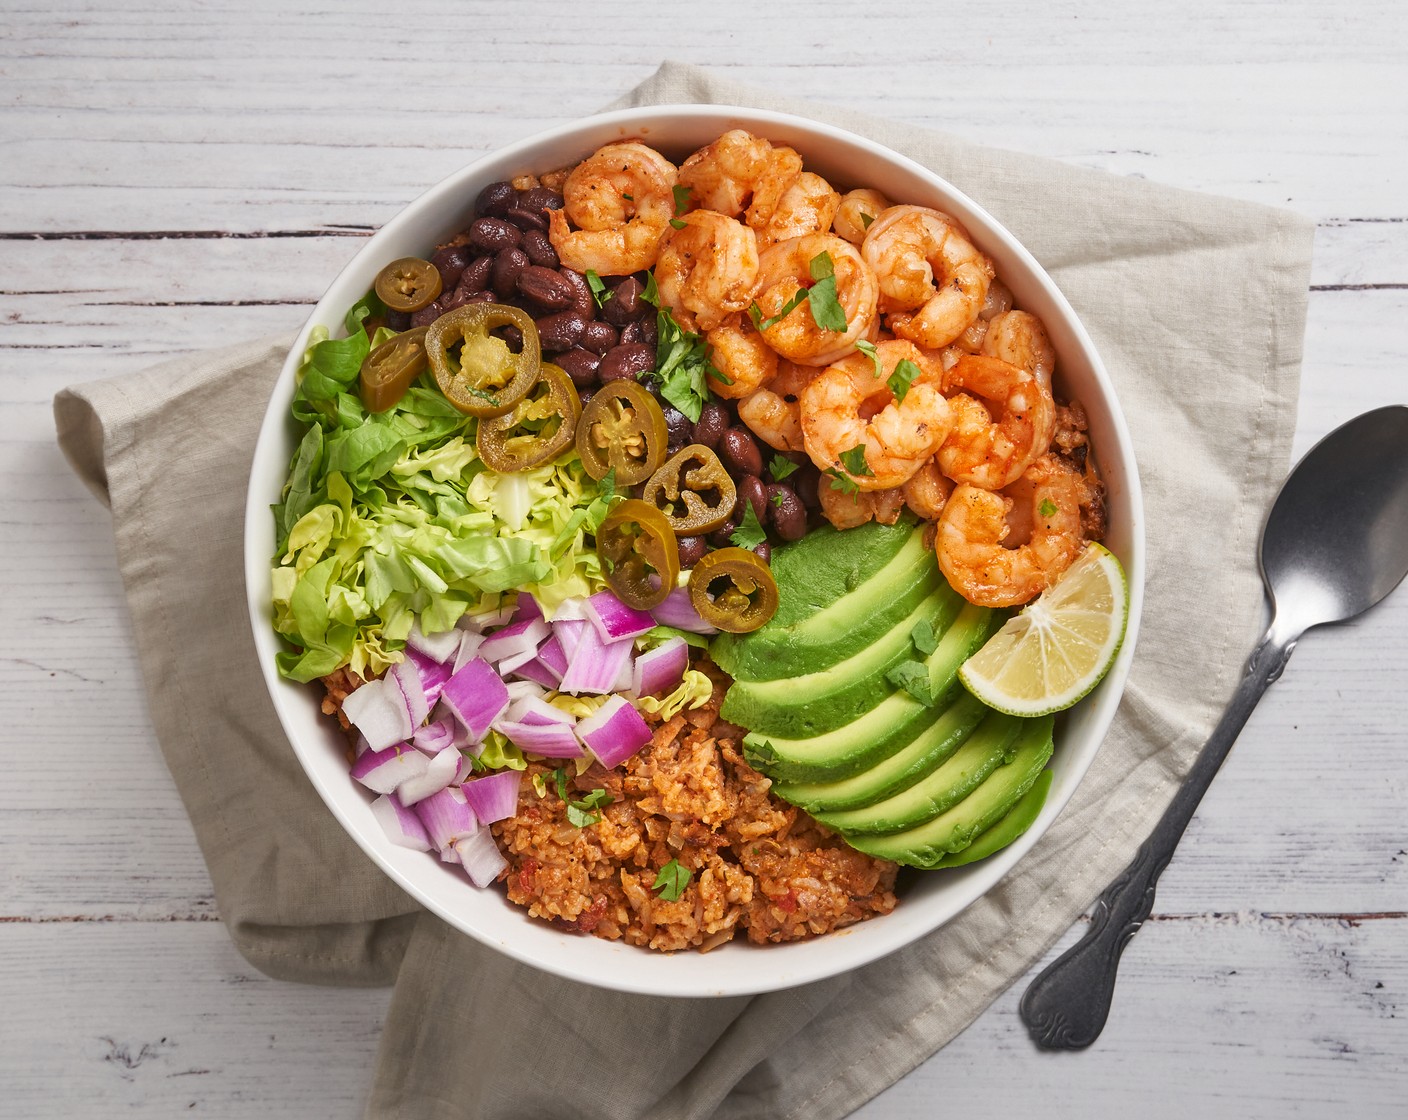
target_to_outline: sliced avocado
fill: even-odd
[[[722,635],[711,644],[711,658],[737,681],[759,681],[798,676],[822,670],[854,655],[890,629],[945,583],[932,550],[924,545],[924,530],[915,527],[901,547],[884,565],[831,604],[786,626],[776,616],[760,629],[744,635]],[[792,583],[778,579],[780,595],[813,579],[812,573],[797,573]]]
[[[957,674],[963,662],[999,628],[1006,616],[990,609],[966,603],[927,660],[931,693],[940,699],[930,708],[906,692],[895,690],[858,718],[842,727],[816,736],[794,738],[751,732],[744,738],[745,754],[752,765],[778,781],[829,782],[852,775],[906,747],[955,698]]]
[[[845,834],[845,839],[856,849],[870,855],[921,868],[932,868],[949,854],[969,846],[974,838],[996,823],[1035,783],[1053,750],[1052,732],[1053,716],[1023,721],[1010,761],[999,766],[968,796],[934,818],[916,827],[889,834]]]
[[[828,668],[790,678],[765,681],[734,681],[719,712],[723,719],[762,734],[799,738],[814,736],[843,727],[874,707],[895,689],[886,674],[902,661],[919,659],[913,644],[913,630],[921,623],[929,623],[934,634],[943,634],[963,605],[963,599],[945,583],[883,634],[850,657]]]
[[[855,809],[873,804],[911,786],[934,771],[958,749],[979,724],[989,709],[969,693],[961,691],[947,709],[897,752],[855,775],[832,782],[774,782],[773,791],[784,800],[814,813]]]
[[[1036,819],[1045,803],[1052,780],[1052,770],[1043,770],[1029,790],[998,821],[976,837],[968,846],[945,856],[932,865],[935,869],[957,867],[986,858],[1012,843],[1026,831]]]
[[[779,588],[779,604],[771,623],[780,627],[790,627],[818,613],[859,586],[884,567],[908,543],[914,527],[914,519],[906,517],[892,527],[873,522],[841,532],[828,525],[810,532],[799,541],[780,547],[774,554],[770,565]]]
[[[913,828],[936,817],[966,797],[1003,763],[1022,726],[1022,718],[991,711],[951,757],[918,782],[877,803],[856,809],[815,813],[816,820],[848,836],[865,833],[893,833]]]

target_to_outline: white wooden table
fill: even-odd
[[[715,1],[703,9],[641,4],[427,3],[320,5],[264,0],[122,4],[4,0],[0,10],[0,538],[7,587],[0,610],[0,1114],[18,1117],[200,1114],[233,1117],[358,1115],[365,1097],[388,992],[314,989],[268,981],[242,962],[225,938],[188,822],[152,739],[105,515],[70,474],[54,445],[49,399],[63,385],[140,368],[171,354],[294,328],[361,238],[446,172],[520,135],[593,111],[671,58],[715,66],[737,78],[1119,173],[1296,208],[1319,222],[1296,453],[1353,413],[1408,398],[1408,9],[1398,0],[1087,4],[1042,0],[980,6]],[[1097,1046],[1080,1055],[1036,1053],[1015,1015],[1020,983],[950,1046],[860,1113],[870,1119],[937,1115],[1403,1116],[1408,1089],[1408,591],[1358,623],[1310,635],[1252,720],[1161,886],[1155,916],[1128,951],[1110,1024]]]

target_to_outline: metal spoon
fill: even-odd
[[[1300,635],[1313,626],[1352,619],[1385,598],[1408,575],[1408,406],[1394,405],[1367,412],[1337,428],[1312,448],[1291,473],[1272,506],[1260,540],[1260,568],[1272,609],[1271,625],[1249,658],[1245,675],[1225,713],[1159,824],[1126,870],[1099,897],[1086,935],[1032,981],[1021,1001],[1019,1014],[1042,1049],[1081,1049],[1096,1041],[1107,1019],[1121,953],[1152,910],[1156,883],[1217,771],[1266,688],[1279,678]]]

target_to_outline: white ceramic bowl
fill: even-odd
[[[1064,297],[1029,253],[979,205],[921,166],[858,135],[808,120],[770,112],[709,106],[659,106],[604,114],[541,133],[469,165],[413,202],[365,244],[316,306],[284,365],[260,432],[250,479],[245,541],[248,600],[259,659],[275,708],[297,756],[331,811],[367,854],[408,893],[463,932],[521,961],[573,980],[618,990],[673,996],[726,996],[780,989],[847,971],[888,954],[943,925],[997,883],[1049,828],[1085,773],[1114,715],[1130,665],[1139,624],[1144,570],[1142,510],[1133,450],[1113,389],[1089,338]],[[348,777],[342,737],[319,711],[320,689],[283,680],[275,669],[276,638],[269,622],[270,561],[275,545],[269,505],[277,500],[298,435],[288,413],[297,366],[315,324],[340,334],[343,314],[369,287],[382,265],[402,256],[422,255],[468,224],[478,191],[489,182],[576,162],[604,143],[637,136],[677,161],[735,126],[795,147],[812,169],[842,190],[868,185],[897,201],[931,205],[956,216],[990,257],[1020,306],[1043,319],[1059,356],[1059,386],[1084,404],[1108,497],[1109,547],[1120,557],[1130,580],[1131,599],[1127,638],[1109,676],[1059,726],[1052,787],[1042,814],[1023,837],[995,856],[959,870],[917,875],[893,913],[818,939],[760,949],[739,940],[709,953],[660,954],[588,936],[566,934],[529,917],[495,889],[475,890],[458,868],[390,843],[371,814],[369,793]]]

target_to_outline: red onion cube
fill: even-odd
[[[651,630],[656,624],[652,614],[632,608],[623,602],[611,590],[603,590],[586,599],[585,612],[604,644],[637,637]]]
[[[592,715],[580,721],[576,729],[577,735],[596,758],[609,770],[640,750],[652,737],[650,729],[638,711],[624,697],[613,695]]]
[[[442,693],[441,701],[461,723],[474,741],[480,741],[491,724],[503,711],[509,703],[508,690],[497,672],[482,658],[476,657],[454,674],[446,684]]]
[[[569,598],[561,603],[553,614],[551,621],[555,624],[561,621],[583,620],[587,618],[585,610],[585,598]]]
[[[508,722],[532,724],[565,724],[569,726],[576,724],[576,717],[537,696],[525,696],[512,701],[501,722]]]
[[[372,751],[380,751],[410,738],[414,727],[404,694],[394,678],[383,677],[366,682],[346,697],[342,705],[342,712],[366,739]]]
[[[578,758],[583,756],[583,751],[574,729],[574,725],[557,723],[522,723],[500,722],[496,728],[516,746],[525,752],[544,757],[557,758]]]
[[[634,696],[654,695],[674,688],[681,680],[688,665],[689,658],[687,642],[681,638],[671,638],[655,648],[635,658],[631,690]]]
[[[653,616],[659,624],[688,632],[709,635],[718,633],[717,628],[703,620],[693,606],[686,587],[672,590],[664,601],[652,609]]]
[[[574,657],[581,640],[581,636],[591,625],[583,619],[569,619],[553,622],[552,627],[553,635],[557,641],[564,659],[564,671]]]
[[[416,748],[429,756],[435,756],[448,747],[455,746],[457,726],[451,717],[434,720],[417,729],[413,734],[412,743]]]
[[[437,701],[445,683],[453,673],[452,661],[460,643],[459,632],[451,631],[455,639],[455,646],[445,661],[435,660],[409,644],[405,651],[407,659],[415,666],[421,685],[429,706],[433,707]]]
[[[555,677],[556,681],[560,681],[568,666],[568,661],[560,640],[555,632],[551,637],[540,646],[537,657],[538,661],[546,667]]]
[[[532,594],[525,592],[519,592],[513,615],[510,619],[511,623],[543,618],[544,616],[540,606]]]
[[[459,646],[460,632],[455,628],[433,635],[426,635],[421,632],[418,622],[412,626],[407,638],[407,648],[415,650],[428,660],[438,663],[450,661],[454,656]]]
[[[553,673],[539,658],[535,657],[512,669],[513,674],[522,679],[539,685],[546,689],[556,689],[560,681],[560,675]]]
[[[483,635],[470,631],[461,632],[459,651],[454,656],[451,673],[457,672],[476,657],[484,639]]]
[[[425,829],[416,813],[404,807],[394,796],[382,795],[371,803],[372,814],[382,826],[388,838],[394,844],[420,851],[430,851],[431,845]]]
[[[424,690],[418,670],[411,659],[407,657],[393,665],[387,676],[395,680],[403,694],[413,728],[419,727],[427,718],[431,705]]]
[[[484,825],[511,818],[516,814],[522,775],[517,771],[506,769],[464,783],[461,788],[468,804],[474,811],[477,819]]]
[[[485,638],[479,649],[479,656],[490,662],[496,663],[505,659],[525,654],[535,656],[540,643],[548,637],[550,631],[549,624],[539,617],[509,624]]]
[[[497,663],[497,668],[502,675],[507,676],[514,673],[523,666],[536,660],[536,649],[501,658]]]
[[[427,770],[430,760],[421,752],[398,745],[378,751],[369,750],[356,759],[351,768],[351,776],[365,786],[380,794],[390,794],[403,783],[422,776]]]
[[[479,827],[473,811],[457,786],[449,786],[417,803],[415,811],[426,831],[429,841],[435,849],[441,851],[452,846],[456,840],[472,835]]]
[[[455,841],[454,848],[467,874],[476,887],[484,888],[491,884],[507,867],[507,863],[498,848],[488,828],[484,826],[474,835]]]
[[[462,756],[456,748],[448,747],[430,759],[424,774],[401,783],[396,790],[396,796],[404,807],[408,808],[430,796],[450,786],[458,772]]]
[[[603,642],[594,628],[588,624],[578,623],[582,628],[576,650],[569,653],[569,665],[559,685],[560,691],[571,693],[608,693],[613,691],[632,655],[633,643],[629,641],[619,641],[608,644]]]

